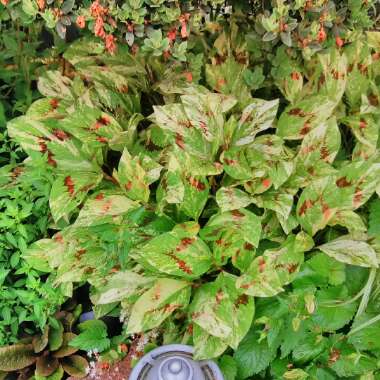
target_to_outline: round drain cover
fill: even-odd
[[[185,345],[173,344],[175,345],[166,345],[155,349],[150,352],[141,359],[134,368],[128,380],[224,380],[223,376],[218,366],[214,362],[209,360],[205,361],[197,361],[193,360],[193,347]]]

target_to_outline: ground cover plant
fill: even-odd
[[[95,37],[83,30],[84,37],[68,45],[56,70],[48,70],[39,76],[37,88],[42,97],[31,104],[25,114],[9,121],[6,128],[13,144],[20,147],[27,158],[18,166],[3,167],[3,187],[24,195],[26,183],[44,206],[36,216],[43,229],[21,244],[15,237],[19,253],[6,254],[4,275],[13,261],[22,265],[16,274],[28,273],[28,280],[10,284],[14,289],[32,283],[25,294],[33,300],[32,292],[50,292],[55,302],[42,312],[48,324],[32,318],[29,335],[57,329],[56,310],[80,288],[84,303],[90,303],[98,319],[72,330],[80,335],[68,342],[68,351],[100,351],[104,363],[122,358],[127,348],[123,342],[138,341],[148,350],[156,344],[182,343],[195,345],[197,359],[215,358],[228,379],[272,378],[277,379],[379,379],[379,279],[380,165],[378,149],[380,32],[371,29],[376,23],[376,3],[334,3],[318,2],[277,2],[273,8],[264,3],[262,12],[244,14],[239,1],[231,8],[214,4],[215,10],[196,27],[192,7],[187,14],[178,4],[127,1],[122,5],[93,2],[89,11],[80,4],[63,3],[56,30],[64,38],[64,17],[88,24]],[[37,361],[38,352],[28,339],[15,346],[0,348],[0,371],[20,370]],[[42,354],[54,362],[47,372],[36,371],[35,379],[65,376],[54,352],[62,345]],[[119,317],[123,328],[121,337],[110,339],[101,317]],[[29,359],[10,368],[7,363],[16,348],[28,351]],[[30,21],[49,11],[51,5],[34,2]],[[16,208],[5,191],[4,205],[12,217]],[[118,12],[128,12],[127,22],[119,24]],[[13,230],[4,234],[7,244],[13,244]],[[31,210],[31,199],[19,208]],[[176,15],[159,20],[156,14]],[[137,360],[136,348],[132,343],[130,350]],[[105,35],[101,32],[99,18],[104,23]],[[22,11],[31,10],[23,1]],[[20,315],[17,306],[11,317]],[[254,12],[256,2],[248,3]]]

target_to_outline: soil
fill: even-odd
[[[122,360],[112,365],[108,366],[101,362],[97,362],[90,370],[89,374],[81,380],[128,380],[130,375],[132,371],[132,367],[131,367],[133,359],[141,357],[144,353],[139,348],[144,346],[141,344],[143,341],[143,335],[135,339],[132,343],[129,349],[127,356]],[[70,377],[66,380],[80,380],[74,377]]]

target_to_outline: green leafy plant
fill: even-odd
[[[41,279],[41,273],[31,268],[21,257],[22,253],[26,252],[28,244],[42,237],[46,234],[49,223],[48,199],[50,191],[49,172],[44,165],[32,167],[28,165],[14,165],[10,164],[1,168],[0,201],[1,207],[0,228],[1,234],[0,245],[1,249],[0,262],[0,283],[2,296],[0,302],[0,310],[2,317],[0,324],[0,345],[17,342],[21,330],[33,333],[43,329],[50,315],[54,314],[65,299],[64,294],[60,289],[52,288],[52,282]]]
[[[79,310],[72,312],[59,312],[56,316],[56,318],[51,320],[51,325],[46,326],[42,335],[37,335],[33,337],[27,338],[15,345],[2,347],[0,349],[0,370],[5,372],[20,371],[25,376],[32,371],[31,366],[35,364],[34,377],[37,380],[50,378],[59,379],[63,378],[65,372],[72,376],[79,378],[86,376],[88,368],[88,361],[82,356],[77,354],[78,348],[72,347],[71,342],[78,337],[71,331]]]
[[[120,6],[94,2],[88,10],[78,7],[80,28],[86,22],[100,40],[85,38],[73,43],[63,55],[66,71],[48,71],[39,78],[38,89],[44,97],[33,103],[24,116],[11,120],[7,127],[13,143],[19,144],[28,156],[24,164],[49,176],[49,206],[52,217],[49,234],[28,246],[20,255],[27,265],[68,298],[77,286],[89,284],[89,296],[97,318],[108,315],[120,317],[125,338],[149,333],[155,343],[182,343],[194,345],[196,359],[218,359],[227,379],[324,379],[344,378],[377,379],[379,352],[378,342],[380,277],[378,273],[380,246],[377,231],[380,163],[378,150],[380,33],[361,30],[377,20],[370,18],[372,3],[300,1],[270,5],[236,1],[230,9],[220,2],[188,9],[176,3],[129,1]],[[80,334],[70,342],[73,348],[101,351],[113,359],[119,355],[102,322],[97,320],[80,325]],[[120,20],[128,44],[115,45]]]

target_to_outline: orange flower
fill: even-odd
[[[172,29],[168,31],[167,36],[170,41],[175,41],[177,32],[177,29],[176,28],[172,28]]]
[[[81,15],[77,17],[76,22],[77,26],[82,29],[85,27],[85,17],[82,15]]]
[[[344,44],[344,40],[338,36],[335,39],[336,44],[338,48],[341,48]]]
[[[319,29],[317,40],[321,43],[325,41],[327,36],[326,32],[323,26],[321,26],[320,31]]]
[[[46,5],[45,0],[37,0],[37,5],[38,3],[39,10],[44,10]]]
[[[94,30],[95,35],[99,37],[104,38],[106,37],[106,34],[104,30],[104,22],[102,18],[102,17],[98,16],[96,20]]]
[[[90,11],[92,16],[95,17],[104,16],[108,11],[109,10],[101,5],[100,4],[98,0],[96,0],[91,4]]]
[[[3,6],[7,6],[8,4],[8,0],[0,0],[0,1]]]
[[[116,38],[111,34],[107,34],[105,38],[105,46],[107,50],[110,54],[114,54],[116,50],[117,47],[115,42],[116,40]]]

